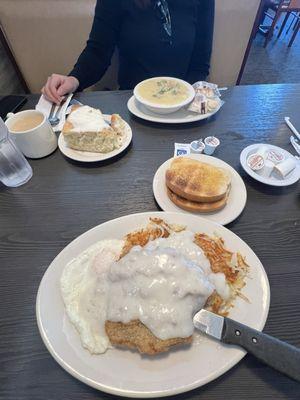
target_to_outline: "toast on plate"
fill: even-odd
[[[213,165],[185,157],[178,157],[173,160],[170,167],[166,172],[166,185],[172,192],[185,199],[197,202],[210,203],[217,202],[225,197],[231,182],[231,176],[229,172],[222,168],[213,166]]]
[[[168,196],[173,203],[179,207],[187,211],[203,213],[209,213],[219,211],[224,208],[227,203],[229,192],[229,187],[227,191],[227,192],[223,198],[214,202],[210,202],[206,203],[202,202],[196,202],[191,200],[183,199],[185,198],[179,196],[173,192],[168,188],[167,187],[167,192]]]

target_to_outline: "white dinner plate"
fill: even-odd
[[[295,158],[292,154],[285,150],[277,146],[266,144],[260,143],[262,144],[254,144],[247,147],[241,152],[240,157],[240,161],[243,168],[251,177],[258,181],[268,185],[275,186],[288,186],[293,184],[300,179],[300,164],[299,160],[294,170],[289,173],[284,179],[279,179],[273,172],[270,177],[265,177],[261,176],[251,169],[247,164],[247,160],[249,156],[257,151],[259,147],[264,146],[271,150],[276,150],[280,152],[284,155],[285,159],[290,158]]]
[[[228,164],[220,159],[202,154],[199,155],[195,154],[191,154],[186,157],[190,158],[211,164],[215,166],[227,169],[231,174],[232,179],[231,183],[231,187],[227,203],[225,207],[219,211],[212,213],[202,213],[186,211],[177,206],[169,199],[165,182],[165,174],[171,163],[173,158],[168,160],[160,166],[155,174],[153,181],[153,190],[155,198],[160,207],[165,211],[176,212],[181,212],[187,214],[193,214],[218,223],[222,225],[228,224],[237,218],[241,213],[246,205],[247,197],[247,193],[245,185],[239,174]]]
[[[148,121],[161,123],[168,124],[178,124],[185,123],[194,122],[206,119],[218,112],[221,107],[221,100],[219,106],[211,113],[203,114],[199,114],[189,111],[185,107],[173,113],[169,114],[157,114],[152,112],[136,100],[133,95],[128,101],[127,106],[130,112],[134,115],[140,118]]]
[[[75,150],[68,147],[65,141],[62,132],[59,136],[58,141],[58,145],[61,152],[67,157],[76,161],[85,162],[94,162],[103,161],[114,157],[122,152],[130,145],[132,138],[132,132],[131,128],[128,123],[124,120],[126,129],[122,145],[119,149],[116,149],[111,152],[107,153],[98,153],[82,151]],[[109,124],[111,119],[111,115],[103,115],[105,119]]]
[[[129,232],[147,225],[150,216],[162,218],[169,223],[182,224],[194,232],[204,232],[211,235],[218,233],[223,238],[228,249],[241,252],[245,257],[251,269],[242,292],[249,301],[237,298],[229,316],[258,330],[263,330],[268,313],[270,294],[267,276],[261,262],[249,246],[236,235],[222,226],[201,218],[180,213],[150,212],[130,215],[106,222],[84,233],[64,248],[47,269],[39,287],[36,305],[37,322],[41,336],[50,353],[61,366],[77,379],[97,389],[116,395],[135,397],[153,397],[166,396],[184,392],[206,384],[226,372],[243,358],[246,352],[234,346],[224,345],[200,333],[196,334],[193,343],[190,347],[185,346],[158,356],[142,356],[138,353],[128,350],[112,349],[101,355],[92,355],[82,347],[77,332],[67,318],[60,292],[60,279],[64,266],[71,260],[97,241],[109,238],[121,239]]]

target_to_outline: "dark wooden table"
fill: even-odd
[[[244,147],[253,143],[264,142],[278,145],[294,153],[289,141],[290,132],[284,123],[284,116],[290,116],[294,124],[300,128],[300,85],[262,85],[231,88],[224,95],[225,105],[217,115],[210,120],[183,126],[164,126],[144,122],[131,116],[127,110],[126,103],[130,96],[130,92],[100,92],[81,94],[77,96],[84,103],[100,108],[106,113],[118,112],[131,124],[134,134],[132,146],[128,152],[113,162],[95,166],[79,165],[67,161],[58,150],[49,157],[39,160],[30,160],[34,173],[32,180],[22,187],[13,189],[0,187],[0,383],[0,399],[11,400],[71,399],[75,400],[110,399],[114,397],[97,391],[77,381],[62,369],[48,353],[38,333],[35,315],[35,300],[40,281],[49,263],[74,238],[94,226],[108,220],[131,213],[158,210],[152,191],[152,179],[158,166],[173,155],[174,142],[190,142],[194,139],[214,134],[220,138],[221,144],[216,154],[239,171],[247,186],[248,198],[246,207],[241,216],[228,227],[248,243],[261,260],[268,274],[271,288],[271,306],[265,332],[287,341],[300,347],[300,207],[299,184],[284,188],[274,188],[258,183],[244,173],[239,164],[239,154]],[[238,365],[218,379],[203,387],[179,396],[179,399],[231,400],[270,399],[300,399],[300,385],[257,361],[248,354]],[[33,108],[38,96],[31,96],[25,108]]]

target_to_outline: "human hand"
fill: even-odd
[[[79,84],[78,79],[72,76],[67,76],[56,74],[52,74],[47,80],[45,85],[41,91],[48,100],[57,104],[60,104],[64,97],[64,95],[74,92],[78,88]]]

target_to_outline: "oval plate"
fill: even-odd
[[[231,187],[227,203],[225,207],[219,211],[212,213],[200,213],[187,211],[182,209],[173,203],[168,196],[165,181],[165,174],[171,163],[173,158],[168,160],[160,166],[155,174],[153,181],[153,190],[155,198],[162,210],[172,212],[181,212],[187,214],[193,214],[218,223],[222,225],[228,224],[237,218],[241,213],[245,207],[247,199],[247,193],[245,185],[239,174],[228,164],[220,159],[202,154],[199,155],[191,154],[185,157],[187,157],[229,170],[232,176]]]
[[[206,119],[218,112],[222,104],[220,100],[220,106],[213,111],[215,112],[204,114],[197,114],[189,111],[184,108],[180,109],[180,110],[170,114],[166,114],[162,115],[154,113],[149,110],[137,101],[133,95],[129,100],[127,104],[128,110],[134,115],[140,118],[148,121],[161,123],[166,124],[178,124],[194,122]]]
[[[121,153],[130,145],[132,138],[132,132],[131,128],[128,123],[124,120],[126,129],[125,135],[122,146],[118,149],[113,150],[112,152],[106,153],[96,153],[92,152],[80,151],[69,148],[66,144],[62,133],[60,133],[58,140],[58,145],[61,152],[67,157],[76,161],[85,162],[94,162],[103,161],[112,158]],[[104,119],[110,124],[111,115],[103,115]]]
[[[81,346],[79,335],[66,316],[60,292],[60,278],[64,266],[88,247],[100,240],[108,238],[121,239],[128,233],[147,225],[150,217],[163,218],[166,222],[185,225],[194,232],[202,232],[212,235],[216,233],[223,238],[228,249],[241,252],[250,266],[249,278],[242,292],[249,300],[236,299],[234,308],[230,311],[230,317],[259,330],[263,329],[268,313],[270,296],[269,283],[264,269],[260,261],[248,245],[232,232],[220,225],[196,216],[179,213],[150,212],[146,213],[130,215],[106,222],[84,233],[64,248],[47,269],[39,287],[36,304],[36,312],[38,325],[41,336],[50,353],[61,366],[77,379],[97,389],[116,395],[133,397],[154,398],[178,394],[206,384],[226,372],[241,360],[245,354],[243,350],[225,345],[199,333],[195,334],[195,338],[191,347],[182,347],[159,356],[142,356],[136,352],[114,348],[101,355],[93,356]]]
[[[241,152],[240,157],[240,162],[243,168],[251,177],[260,182],[268,185],[275,186],[288,186],[293,184],[297,182],[300,178],[300,162],[297,162],[295,169],[288,174],[285,179],[278,179],[271,175],[271,177],[265,177],[261,176],[251,169],[247,164],[247,160],[248,156],[255,153],[260,146],[265,146],[271,150],[276,150],[280,152],[287,158],[295,158],[292,154],[285,150],[277,146],[266,144],[261,143],[259,144],[254,144],[247,147]]]

